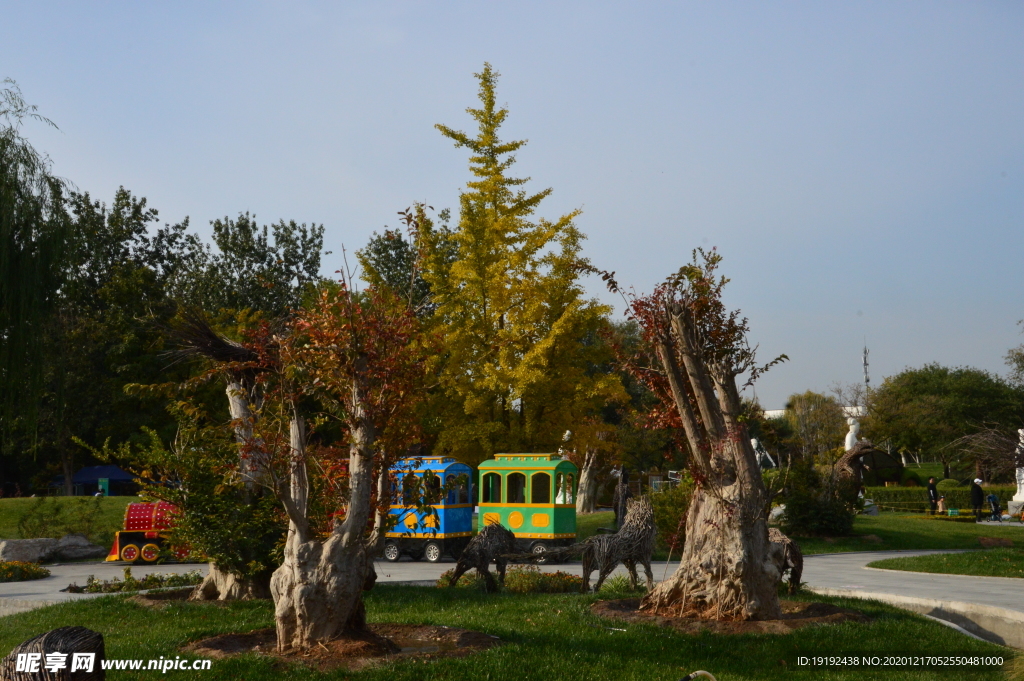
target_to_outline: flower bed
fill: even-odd
[[[199,571],[195,570],[182,574],[161,575],[157,574],[147,574],[141,579],[137,579],[132,576],[130,568],[125,568],[123,580],[115,578],[111,580],[97,580],[92,574],[88,577],[85,586],[80,586],[75,583],[68,586],[65,590],[70,593],[112,593],[131,592],[158,588],[194,586],[200,584],[203,580],[203,576]]]
[[[50,576],[50,571],[35,563],[24,562],[20,561],[2,561],[0,564],[0,582],[5,582],[24,581],[44,578]]]

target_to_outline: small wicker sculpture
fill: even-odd
[[[492,524],[487,526],[473,538],[459,556],[453,575],[448,586],[454,586],[465,572],[473,568],[485,578],[485,588],[487,592],[498,591],[498,584],[504,585],[508,555],[516,551],[516,539],[513,533],[500,524]],[[497,584],[489,570],[489,566],[492,560],[495,562],[498,575]]]
[[[798,591],[802,574],[803,564],[802,552],[796,543],[777,528],[769,528],[769,540],[772,544],[772,556],[779,570],[780,579],[786,570],[790,570],[790,576],[788,592],[793,595]]]
[[[15,647],[7,657],[0,661],[0,678],[4,681],[103,681],[105,674],[102,663],[105,658],[103,634],[78,626],[69,626],[55,629],[32,638]],[[17,659],[19,654],[34,655],[36,669],[29,671],[17,671]],[[80,664],[75,655],[92,655],[86,664]]]
[[[594,570],[598,570],[598,579],[594,588],[595,592],[599,590],[605,580],[620,563],[625,565],[630,575],[632,587],[636,588],[638,581],[636,567],[637,561],[644,566],[648,590],[652,590],[654,583],[650,561],[653,553],[656,530],[653,509],[649,497],[643,496],[637,499],[627,499],[625,517],[619,530],[614,534],[603,534],[595,535],[567,549],[581,550],[583,563],[583,592],[588,591],[590,575]]]

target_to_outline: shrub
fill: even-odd
[[[865,489],[865,497],[874,500],[881,511],[917,513],[926,512],[929,508],[926,488],[917,488],[870,487]],[[970,491],[967,487],[944,488],[939,486],[941,493],[945,498],[946,508],[971,508]],[[1007,509],[1007,504],[1016,492],[1016,485],[995,485],[984,488],[986,497],[989,493],[995,493],[999,498],[1003,508]],[[989,508],[986,502],[985,509]]]
[[[66,590],[70,593],[116,593],[170,587],[196,586],[204,580],[202,574],[196,570],[181,574],[160,575],[156,574],[147,574],[140,580],[132,576],[130,567],[125,567],[124,572],[124,579],[98,580],[92,574],[88,577],[85,586],[78,586],[76,582],[68,586]]]
[[[582,577],[558,571],[554,573],[541,572],[537,566],[531,565],[510,566],[506,573],[504,590],[513,593],[525,594],[530,593],[558,593],[579,592],[582,587]],[[455,586],[459,587],[473,587],[483,589],[484,578],[473,571],[472,576],[468,573],[463,575]],[[450,579],[454,572],[453,568],[447,571],[438,578],[437,588],[447,588]]]
[[[915,486],[925,486],[925,484],[918,473],[910,469],[904,468],[901,475],[900,485],[912,487]]]
[[[956,489],[961,487],[961,484],[956,480],[951,478],[947,478],[942,480],[937,483],[937,489],[941,491],[948,490]]]
[[[69,534],[81,534],[92,540],[97,540],[97,522],[105,497],[39,497],[17,520],[19,536],[24,539],[48,537],[59,538]]]
[[[50,576],[50,571],[37,564],[19,561],[0,561],[0,582],[6,582],[25,581],[44,578]]]
[[[694,486],[693,481],[688,472],[683,472],[679,484],[671,489],[651,494],[651,499],[657,531],[657,542],[660,547],[680,552],[685,540],[685,525],[688,509]]]
[[[602,586],[600,593],[605,595],[616,594],[641,594],[646,592],[646,587],[643,582],[639,580],[636,589],[632,587],[629,576],[624,574],[620,574],[609,577]]]
[[[829,476],[825,479],[814,467],[799,461],[791,468],[785,496],[785,509],[780,524],[783,532],[791,536],[843,536],[851,534],[856,511],[855,494],[851,485]]]

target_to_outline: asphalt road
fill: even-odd
[[[939,551],[891,551],[825,554],[806,556],[803,580],[811,587],[845,589],[984,604],[1024,612],[1024,580],[1009,578],[955,576],[880,570],[865,567],[869,562],[898,555],[909,556],[943,552]],[[91,594],[70,594],[59,591],[73,582],[83,585],[90,574],[102,580],[122,576],[124,565],[119,563],[88,562],[48,566],[52,575],[46,579],[0,584],[0,613],[8,611],[15,601],[51,602],[96,596]],[[403,582],[434,581],[455,563],[449,559],[435,564],[403,558],[400,562],[375,561],[379,582]],[[171,574],[197,570],[206,575],[207,564],[168,564],[149,566],[132,566],[133,573],[137,578],[149,573]],[[541,567],[546,571],[559,570],[578,575],[583,574],[580,562]],[[661,561],[652,563],[655,580],[659,581],[676,566]],[[612,574],[625,574],[625,569],[621,566]]]

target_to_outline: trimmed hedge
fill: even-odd
[[[899,487],[867,487],[864,492],[865,498],[874,500],[879,509],[883,511],[916,513],[927,512],[929,507],[926,487],[903,488]],[[954,489],[940,490],[941,495],[945,497],[946,508],[971,508],[970,487],[959,487]],[[983,488],[986,497],[991,493],[996,493],[1005,512],[1007,505],[1016,492],[1016,485],[994,485]],[[989,508],[986,502],[984,509]]]

